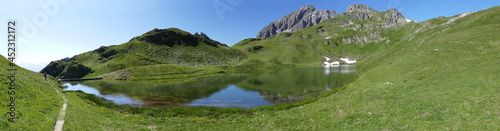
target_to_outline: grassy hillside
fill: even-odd
[[[67,78],[68,74],[73,74],[77,73],[82,75],[72,76],[73,78],[86,77],[94,77],[116,71],[134,67],[164,64],[191,66],[195,66],[216,65],[221,66],[234,63],[246,57],[242,52],[230,48],[225,45],[211,39],[206,36],[194,35],[176,28],[170,28],[168,29],[155,29],[132,39],[128,42],[123,44],[110,46],[103,46],[93,51],[86,52],[60,61],[55,61],[50,64],[39,72],[46,72],[51,75],[56,77]],[[151,67],[155,70],[161,68]],[[65,67],[75,67],[73,68],[63,68]],[[92,70],[85,70],[89,68]]]
[[[57,92],[61,90],[57,82],[50,79],[44,79],[42,74],[30,71],[17,66],[11,67],[8,60],[2,56],[0,58],[0,73],[3,77],[0,77],[0,93],[1,91],[0,103],[2,112],[0,122],[0,130],[52,130],[58,114],[62,106],[63,100]],[[9,122],[10,114],[6,114],[11,108],[6,105],[11,105],[10,97],[12,96],[15,100],[15,112],[16,116],[15,123]],[[14,90],[10,90],[11,81],[7,78],[11,73],[15,73],[16,78],[14,82],[16,86]],[[15,95],[10,95],[8,91],[15,91]],[[15,69],[18,71],[12,72],[7,69]]]

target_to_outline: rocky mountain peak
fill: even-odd
[[[356,5],[352,5],[348,6],[347,10],[345,13],[341,13],[341,15],[345,15],[349,17],[344,25],[344,26],[349,25],[355,22],[356,21],[360,21],[365,20],[375,15],[375,14],[379,12],[365,5],[361,4],[354,4]]]
[[[377,11],[363,4],[355,4],[353,5],[349,5],[346,11],[347,12],[359,11],[360,12],[377,12]]]
[[[316,8],[311,4],[304,6],[299,9],[300,11],[309,10],[316,10]]]
[[[269,37],[285,32],[294,32],[302,29],[308,27],[318,24],[323,21],[333,17],[337,15],[333,10],[320,10],[316,9],[313,5],[308,5],[302,7],[298,10],[281,18],[265,27],[259,32],[256,38],[260,39]],[[363,4],[355,4],[347,7],[347,11],[338,15],[342,15],[348,17],[343,25],[344,26],[350,25],[357,21],[365,20],[373,16],[379,12]],[[383,17],[388,19],[381,19],[382,17],[378,18],[381,20],[384,20],[384,28],[394,27],[396,24],[403,23],[411,22],[411,20],[407,20],[399,11],[395,9],[391,9],[383,12]]]
[[[386,27],[391,27],[397,24],[402,23],[406,23],[408,22],[406,18],[396,9],[391,9],[390,8],[389,13],[386,14],[386,18],[389,18],[389,20],[387,24],[386,23]]]
[[[296,11],[293,12],[273,22],[267,26],[262,29],[258,34],[256,38],[265,38],[285,32],[294,32],[303,29],[303,28],[312,26],[317,24],[323,21],[333,17],[336,15],[335,11],[331,10],[318,10],[312,5],[308,5],[302,7]]]

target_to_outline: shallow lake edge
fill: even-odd
[[[81,91],[63,91],[63,93],[72,93],[83,99],[88,101],[88,103],[95,106],[104,107],[121,113],[128,114],[138,114],[147,115],[155,117],[171,117],[194,116],[202,117],[219,118],[224,118],[233,115],[252,115],[256,112],[271,111],[276,111],[285,110],[305,105],[311,103],[315,102],[320,99],[327,97],[333,94],[343,90],[348,86],[353,83],[357,81],[359,77],[346,84],[333,90],[313,98],[306,99],[293,103],[273,105],[269,105],[244,109],[232,107],[228,108],[212,107],[206,107],[202,106],[194,107],[167,107],[144,105],[118,105],[109,100],[97,96],[93,94],[88,94]],[[361,75],[357,70],[355,74]]]

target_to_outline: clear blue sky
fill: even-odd
[[[166,28],[175,27],[192,33],[203,32],[213,39],[229,45],[233,45],[243,39],[255,37],[258,32],[265,26],[281,17],[290,13],[305,5],[312,4],[318,9],[325,9],[334,10],[338,13],[345,12],[348,5],[357,4],[365,4],[379,11],[395,8],[401,11],[405,17],[418,21],[422,21],[440,16],[451,16],[465,12],[482,10],[500,5],[500,0],[479,0],[475,1],[467,0],[332,0],[137,0],[133,2],[120,0],[11,0],[0,3],[0,21],[4,22],[1,27],[4,36],[0,37],[0,41],[6,41],[7,20],[13,19],[23,23],[18,27],[19,39],[17,50],[18,56],[17,63],[26,68],[37,71],[51,61],[75,55],[92,50],[104,45],[115,45],[123,43],[154,28]],[[6,56],[7,45],[3,44],[0,48],[1,55]],[[30,27],[36,31],[23,29],[23,27]],[[47,11],[44,5],[50,5]]]

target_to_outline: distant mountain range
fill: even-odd
[[[162,29],[155,29],[133,38],[128,42],[119,45],[103,46],[97,49],[57,61],[52,62],[40,71],[59,78],[65,78],[94,77],[121,71],[122,75],[129,76],[125,70],[137,67],[147,68],[148,66],[157,65],[205,66],[210,65],[219,67],[214,72],[241,71],[248,71],[258,69],[278,68],[305,65],[318,65],[327,57],[337,61],[340,57],[358,60],[373,56],[401,41],[408,40],[419,43],[427,41],[427,37],[418,35],[419,32],[427,31],[440,26],[445,26],[472,13],[467,13],[450,18],[435,18],[447,20],[443,23],[439,20],[432,19],[424,22],[415,22],[404,17],[398,10],[394,9],[379,12],[365,5],[357,4],[348,6],[346,12],[337,14],[334,10],[318,10],[311,5],[305,6],[294,12],[283,17],[263,28],[256,37],[243,40],[231,47],[211,39],[205,34],[193,34],[176,28]],[[155,66],[155,68],[164,68],[164,66]],[[441,32],[437,30],[433,32]]]
[[[258,33],[257,38],[265,38],[270,37],[277,34],[285,32],[294,32],[310,26],[315,25],[323,21],[333,17],[337,14],[334,10],[318,10],[312,5],[308,5],[303,7],[302,7],[298,10],[281,18],[265,27]]]
[[[334,17],[337,13],[333,10],[319,10],[312,6],[314,5],[309,5],[302,7],[298,10],[291,13],[273,22],[264,28],[257,34],[256,38],[260,38],[259,39],[271,37],[271,36],[286,32],[294,32],[302,29],[308,27],[318,24],[321,22]],[[353,12],[357,12],[352,14],[354,19],[345,22],[349,24],[355,21],[360,20],[364,20],[369,18],[378,12],[377,11],[365,5],[361,4],[354,4],[356,5],[351,5],[347,7],[346,13]],[[397,23],[402,23],[407,22],[405,18],[398,12],[394,10],[394,15],[391,16],[394,21],[391,21],[390,25]]]

